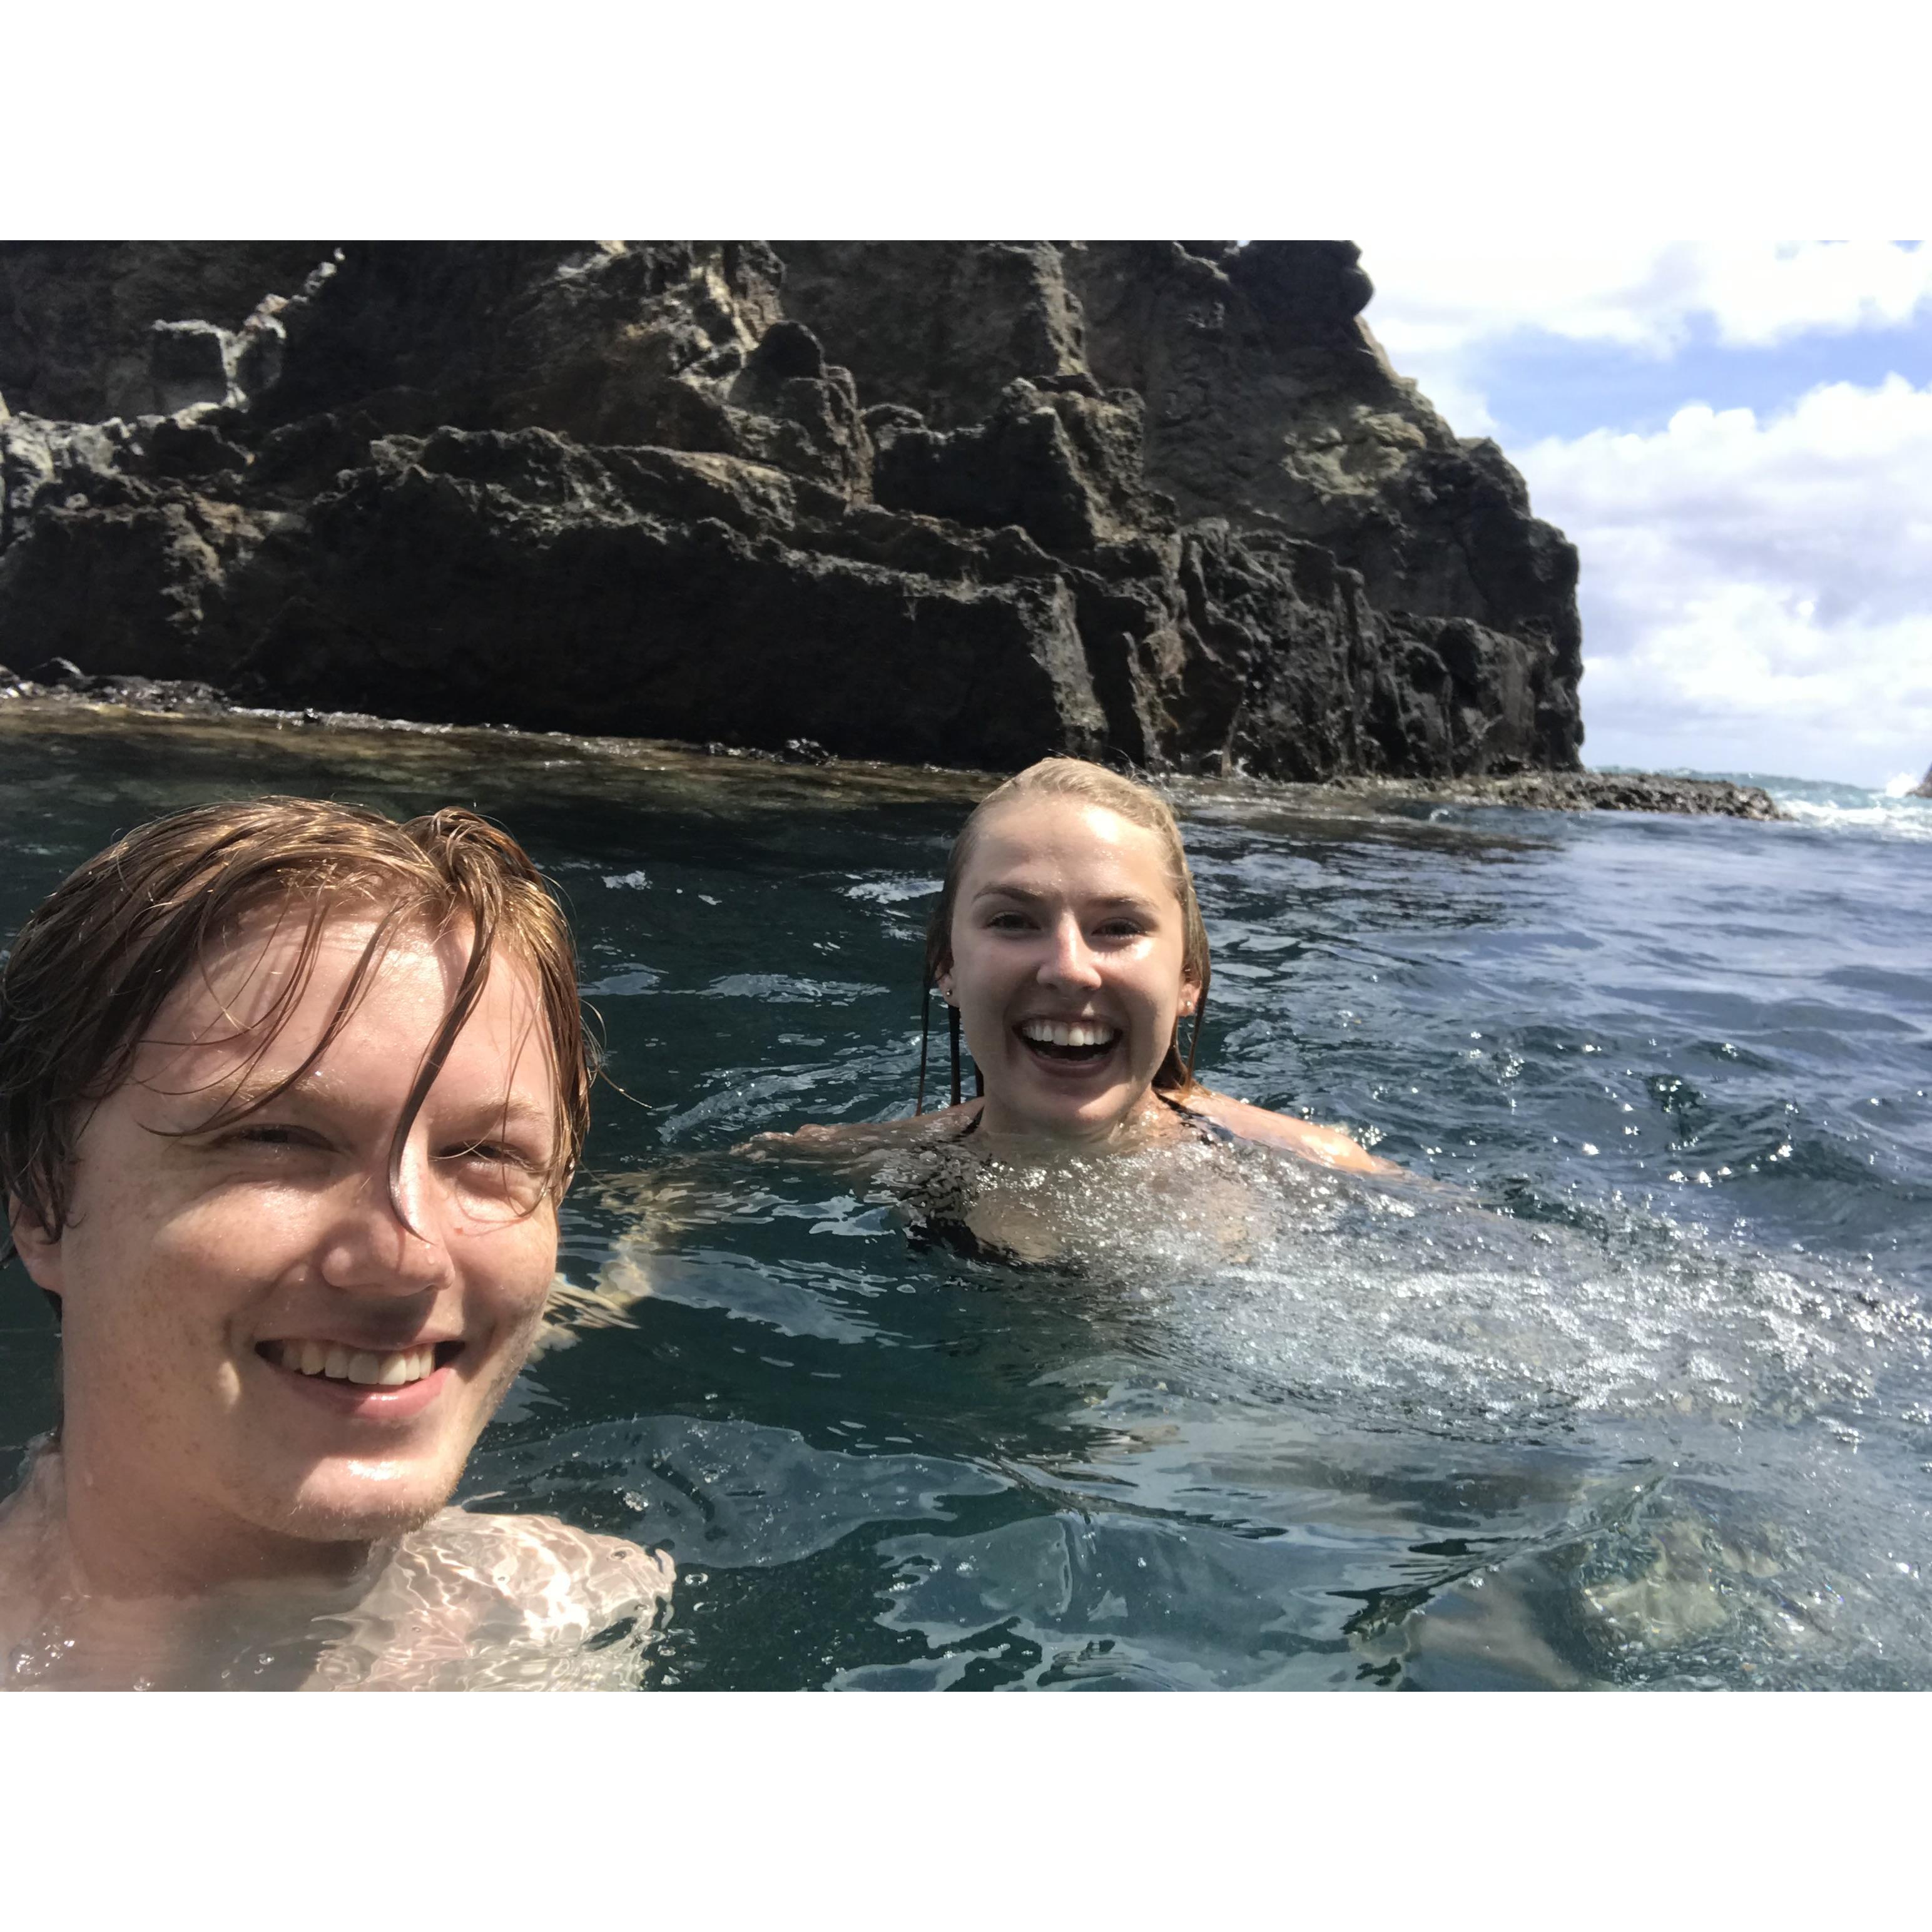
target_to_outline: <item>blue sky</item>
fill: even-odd
[[[1414,377],[1459,434],[1495,435],[1528,479],[1535,511],[1566,530],[1581,550],[1587,763],[1777,773],[1877,786],[1932,764],[1932,248],[1897,242],[1618,244],[1544,254],[1491,245],[1462,250],[1363,242],[1364,262],[1378,289],[1366,318],[1400,372]]]
[[[1890,374],[1902,374],[1922,388],[1932,382],[1932,312],[1903,324],[1852,332],[1809,332],[1776,344],[1726,345],[1708,320],[1700,317],[1684,344],[1664,356],[1612,343],[1580,341],[1533,328],[1484,342],[1468,360],[1468,379],[1478,388],[1495,422],[1492,432],[1506,446],[1551,436],[1575,436],[1600,427],[1654,434],[1686,402],[1702,402],[1717,409],[1750,407],[1761,415],[1790,408],[1810,389],[1835,381],[1875,388]]]

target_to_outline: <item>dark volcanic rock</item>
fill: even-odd
[[[1918,786],[1906,795],[1916,797],[1932,799],[1932,768],[1928,768],[1928,772]]]
[[[1321,545],[1363,578],[1365,594],[1378,610],[1429,618],[1468,620],[1489,631],[1539,641],[1568,698],[1545,694],[1538,764],[1571,765],[1582,739],[1573,690],[1581,668],[1575,551],[1558,531],[1532,518],[1522,482],[1492,441],[1456,439],[1412,383],[1396,376],[1359,317],[1371,291],[1350,244],[1256,242],[1218,264],[1168,243],[1088,244],[1068,251],[1068,271],[1088,318],[1088,357],[1099,380],[1129,387],[1145,399],[1148,476],[1189,516],[1225,516],[1237,530],[1273,527]]]
[[[0,394],[14,412],[83,422],[180,408],[202,394],[164,401],[156,389],[178,394],[184,362],[207,376],[206,344],[156,339],[156,325],[191,325],[214,334],[238,333],[262,302],[278,291],[292,295],[332,250],[333,243],[15,242],[0,245]]]
[[[1434,782],[1355,777],[1340,780],[1342,788],[1385,802],[1505,806],[1575,812],[1598,810],[1640,812],[1676,815],[1720,815],[1754,820],[1780,820],[1788,818],[1763,789],[1726,780],[1676,778],[1657,774],[1532,772],[1498,777],[1462,777]]]
[[[1313,779],[1352,772],[1432,776],[1574,769],[1581,738],[1574,551],[1530,514],[1522,482],[1491,443],[1460,442],[1385,361],[1359,320],[1370,290],[1349,244],[14,244],[0,248],[0,386],[18,413],[0,422],[0,655],[19,664],[68,658],[83,679],[201,680],[247,700],[886,758],[1000,767],[1059,748],[1157,766]]]

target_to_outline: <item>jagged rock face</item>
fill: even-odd
[[[162,352],[163,388],[158,394],[152,338],[156,324],[199,323],[208,331],[238,331],[264,297],[275,291],[292,294],[333,246],[324,242],[10,243],[0,247],[0,393],[13,411],[54,419],[89,422],[178,410],[192,402],[222,399],[224,384],[206,394],[206,359],[189,346],[182,360],[202,377],[203,392],[174,400],[166,350]]]
[[[1492,441],[1457,439],[1413,386],[1396,375],[1360,317],[1372,292],[1351,244],[1255,242],[1216,265],[1171,243],[1090,244],[1067,250],[1068,274],[1087,316],[1089,363],[1101,382],[1131,388],[1146,401],[1148,475],[1190,516],[1225,515],[1239,527],[1274,526],[1322,546],[1363,576],[1369,598],[1380,609],[1473,620],[1496,631],[1540,634],[1573,659],[1580,651],[1575,552],[1556,530],[1530,516],[1526,488]]]
[[[1052,750],[1291,778],[1574,767],[1580,740],[1574,550],[1529,514],[1522,484],[1492,444],[1459,443],[1360,326],[1368,286],[1348,244],[348,244],[323,256],[178,248],[0,249],[0,369],[23,371],[0,434],[0,658],[26,668],[58,655],[89,673],[202,680],[248,698],[431,718],[774,745],[806,736],[844,754],[1010,767]],[[16,355],[75,314],[92,319],[57,358]],[[107,420],[46,420],[62,398]]]

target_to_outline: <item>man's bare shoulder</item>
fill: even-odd
[[[452,1509],[444,1510],[408,1540],[433,1560],[454,1563],[524,1608],[595,1622],[616,1612],[630,1601],[649,1604],[668,1594],[674,1582],[674,1566],[668,1556],[619,1538],[582,1530],[548,1516],[488,1514]]]
[[[405,1538],[347,1623],[349,1635],[325,1652],[306,1689],[422,1690],[634,1688],[674,1580],[670,1559],[620,1538],[578,1529],[548,1516],[494,1514],[446,1508]]]
[[[36,1454],[19,1487],[0,1501],[0,1658],[10,1655],[43,1615],[49,1596],[57,1586],[58,1461],[53,1453],[43,1450]]]
[[[1282,1149],[1321,1165],[1354,1173],[1398,1174],[1404,1170],[1370,1153],[1343,1130],[1296,1119],[1204,1088],[1196,1088],[1186,1097],[1189,1108],[1219,1123],[1242,1138]]]
[[[979,1103],[973,1102],[882,1122],[868,1121],[806,1125],[790,1132],[762,1132],[743,1143],[740,1150],[754,1157],[808,1158],[822,1154],[837,1157],[898,1147],[930,1144],[956,1137],[976,1114]]]

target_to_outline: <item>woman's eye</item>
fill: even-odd
[[[258,1123],[236,1128],[224,1136],[223,1144],[268,1147],[293,1146],[302,1143],[298,1130],[287,1126]]]
[[[1031,922],[1023,915],[1014,911],[994,914],[987,922],[990,929],[1004,932],[1021,932],[1030,929]]]

